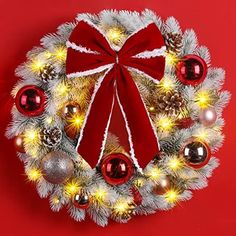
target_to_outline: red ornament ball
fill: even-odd
[[[24,143],[23,136],[21,135],[17,135],[14,139],[14,145],[16,149],[16,151],[21,153],[25,153]]]
[[[207,65],[205,61],[200,57],[196,55],[187,55],[183,57],[183,58],[178,64],[177,62],[176,70],[176,74],[178,78],[183,84],[188,85],[196,86],[200,84],[205,79],[207,72]]]
[[[27,85],[19,90],[16,96],[15,101],[16,106],[19,112],[26,116],[31,117],[37,116],[41,115],[44,111],[45,101],[46,99],[44,91],[40,88],[36,86],[32,85]]]
[[[72,199],[72,202],[75,207],[81,209],[87,209],[89,206],[89,196],[85,193],[78,193],[74,195]]]
[[[211,152],[211,151],[208,145],[205,143],[196,139],[190,139],[184,146],[182,149],[181,153],[184,158],[189,166],[190,166],[197,169],[202,167],[207,164],[210,158]]]
[[[186,129],[191,127],[194,123],[194,121],[190,118],[192,117],[185,117],[187,118],[183,118],[176,121],[176,124],[178,128],[182,129]]]
[[[121,153],[113,153],[103,158],[101,165],[101,172],[106,182],[112,185],[120,185],[126,183],[130,178],[133,172],[133,164],[130,158],[125,155]]]

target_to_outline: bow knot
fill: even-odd
[[[155,130],[137,87],[129,71],[137,71],[145,75],[156,83],[161,79],[164,73],[165,63],[164,53],[165,51],[164,41],[160,31],[154,23],[152,23],[141,29],[129,37],[119,51],[114,51],[106,38],[97,27],[90,22],[84,21],[80,21],[75,28],[70,37],[67,43],[68,49],[66,67],[66,73],[69,78],[76,78],[105,71],[96,84],[79,137],[77,147],[78,153],[94,168],[102,157],[104,149],[114,105],[114,101],[117,101],[125,123],[130,146],[130,155],[137,168],[144,167],[159,151],[159,145]]]
[[[118,53],[116,53],[115,62],[115,64],[119,64],[119,57]]]

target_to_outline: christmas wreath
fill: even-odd
[[[63,206],[67,207],[70,215],[77,221],[83,221],[87,213],[98,225],[106,226],[109,218],[119,222],[126,222],[135,214],[150,214],[160,210],[167,210],[173,207],[180,201],[191,199],[192,190],[207,187],[207,180],[218,165],[218,160],[213,156],[222,144],[223,139],[222,128],[224,124],[221,112],[230,99],[230,93],[222,90],[225,74],[223,69],[211,67],[208,49],[204,46],[199,46],[193,30],[182,31],[177,21],[172,16],[164,20],[148,9],[141,13],[125,11],[110,11],[106,10],[97,15],[79,14],[74,22],[61,25],[56,33],[49,34],[42,38],[40,47],[36,47],[27,54],[27,61],[16,70],[16,75],[21,77],[12,91],[15,101],[12,111],[12,120],[6,132],[7,137],[13,138],[18,155],[25,165],[25,171],[29,180],[34,182],[41,198],[48,197],[53,211],[59,211]],[[110,132],[111,117],[119,111],[128,137],[129,149],[121,144],[118,135]]]

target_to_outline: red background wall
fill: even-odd
[[[26,0],[22,1],[12,0],[0,0],[0,115],[0,209],[0,235],[8,235],[82,235],[138,235],[176,235],[216,235],[232,236],[236,235],[235,174],[236,160],[233,145],[236,140],[236,125],[235,118],[236,110],[235,101],[236,85],[235,52],[235,30],[236,26],[235,15],[235,5],[234,0],[214,1],[199,0],[192,1],[184,0],[174,1],[166,0],[162,1],[154,0],[111,0],[96,1],[68,0],[46,0],[36,1]],[[90,221],[79,223],[74,222],[65,212],[57,213],[51,212],[47,201],[39,198],[33,185],[26,183],[22,165],[16,156],[12,143],[4,138],[4,130],[10,119],[9,112],[11,104],[9,93],[17,78],[13,75],[16,66],[24,61],[26,52],[39,43],[39,39],[48,32],[54,32],[57,26],[66,21],[71,21],[78,12],[97,12],[103,9],[121,9],[136,10],[140,11],[146,8],[153,9],[165,18],[170,15],[174,15],[180,22],[183,28],[194,27],[199,37],[199,41],[209,47],[212,57],[212,66],[223,66],[227,72],[225,87],[231,91],[233,95],[231,102],[224,113],[227,123],[225,128],[226,138],[224,147],[217,153],[221,160],[221,166],[215,171],[207,189],[195,192],[192,200],[181,204],[169,212],[162,212],[148,216],[135,217],[127,224],[112,223],[106,228],[99,227]]]

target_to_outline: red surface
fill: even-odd
[[[225,85],[234,95],[236,91],[235,46],[235,32],[236,25],[234,0],[216,1],[199,0],[192,2],[186,0],[174,1],[167,0],[163,1],[140,0],[98,1],[65,0],[51,1],[46,0],[36,1],[23,0],[23,1],[1,0],[0,5],[1,12],[0,17],[0,29],[1,35],[0,52],[0,95],[1,109],[0,128],[1,132],[0,141],[0,186],[1,190],[0,201],[0,234],[5,236],[18,235],[97,235],[158,235],[174,236],[185,235],[215,235],[232,236],[236,235],[236,208],[235,199],[236,191],[235,184],[236,178],[235,171],[236,161],[234,147],[236,139],[236,124],[235,119],[236,109],[234,96],[224,113],[227,123],[224,130],[226,135],[225,143],[217,155],[221,160],[221,165],[215,172],[209,183],[209,187],[203,190],[194,192],[193,199],[180,205],[169,212],[162,212],[152,215],[135,217],[127,224],[111,223],[108,227],[104,228],[97,226],[90,220],[82,223],[76,223],[69,217],[65,211],[58,213],[51,212],[47,200],[40,199],[33,185],[26,183],[22,163],[17,159],[12,143],[3,137],[4,130],[10,119],[9,114],[9,107],[12,101],[9,96],[10,91],[17,78],[14,77],[14,68],[25,60],[25,53],[38,43],[41,36],[49,32],[54,32],[56,27],[63,22],[73,20],[77,12],[97,12],[105,8],[140,10],[147,8],[153,9],[163,17],[174,15],[180,22],[183,28],[193,27],[196,31],[200,42],[208,46],[212,56],[212,66],[223,66],[227,72],[227,79]]]

